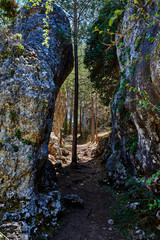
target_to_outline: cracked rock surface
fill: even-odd
[[[49,20],[50,35],[49,48],[42,45],[43,39],[43,19],[45,15],[44,9],[41,5],[28,10],[22,8],[21,17],[16,20],[13,33],[9,35],[1,32],[0,43],[0,90],[1,94],[0,105],[0,204],[0,218],[6,221],[10,219],[14,221],[18,220],[25,221],[38,212],[44,220],[48,216],[49,210],[49,206],[55,210],[51,217],[53,222],[55,222],[57,213],[60,209],[60,193],[54,193],[55,187],[55,179],[54,168],[48,166],[48,146],[53,118],[55,101],[58,90],[72,69],[73,61],[69,21],[61,8],[53,4],[53,12],[50,13]],[[51,194],[55,196],[49,200],[47,190],[50,189]],[[46,201],[41,201],[43,207],[39,205],[39,199],[46,199]],[[36,225],[34,218],[30,225]],[[39,208],[41,208],[41,213],[39,213]]]

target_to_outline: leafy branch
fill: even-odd
[[[0,238],[6,238],[4,239],[9,240],[1,231],[0,233]]]

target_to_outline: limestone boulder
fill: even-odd
[[[108,137],[105,137],[103,138],[98,142],[96,150],[96,156],[102,156],[105,150],[106,146],[108,143]]]
[[[55,102],[58,91],[65,79],[72,70],[73,61],[69,22],[64,12],[57,6],[53,4],[53,11],[49,15],[49,48],[42,44],[43,40],[43,20],[45,16],[45,9],[40,5],[27,10],[22,8],[21,17],[17,19],[13,32],[0,42],[0,91],[1,95],[0,102],[0,202],[6,203],[4,211],[0,211],[0,219],[3,219],[3,212],[7,211],[4,219],[23,220],[32,216],[39,212],[39,205],[38,201],[41,191],[45,192],[41,197],[42,201],[42,206],[47,198],[45,190],[50,186],[53,197],[48,198],[48,202],[46,201],[44,208],[42,207],[41,216],[44,220],[48,215],[48,208],[50,204],[54,205],[52,208],[53,214],[50,214],[51,222],[56,221],[56,212],[60,210],[59,194],[54,194],[55,186],[54,181],[55,177],[54,170],[48,162],[48,146],[52,125]]]

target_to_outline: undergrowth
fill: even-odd
[[[148,237],[149,236],[154,233],[156,234],[154,240],[156,240],[160,239],[160,234],[156,229],[156,220],[155,216],[158,209],[153,209],[149,208],[149,206],[153,201],[155,197],[154,193],[149,191],[144,187],[136,182],[133,178],[131,178],[127,180],[129,188],[123,188],[116,190],[111,186],[105,186],[104,188],[112,194],[113,201],[112,202],[112,206],[111,210],[109,214],[109,217],[113,219],[116,226],[119,229],[123,236],[125,240],[133,239],[133,237],[135,234],[137,229],[144,230],[144,231]],[[132,209],[130,206],[131,203],[134,203],[137,202],[140,204],[135,208],[137,209]],[[150,239],[149,237],[145,239]]]

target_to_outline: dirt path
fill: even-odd
[[[77,170],[73,170],[68,163],[60,170],[57,176],[58,180],[58,187],[63,197],[64,195],[71,194],[76,194],[80,196],[84,201],[84,208],[80,209],[76,208],[66,210],[63,218],[66,222],[56,233],[52,240],[122,240],[122,238],[114,226],[108,224],[109,216],[108,218],[108,213],[111,209],[110,208],[112,201],[110,194],[106,191],[99,185],[99,181],[101,173],[96,159],[91,158],[91,150],[94,148],[93,145],[79,145],[78,150],[79,162]]]

